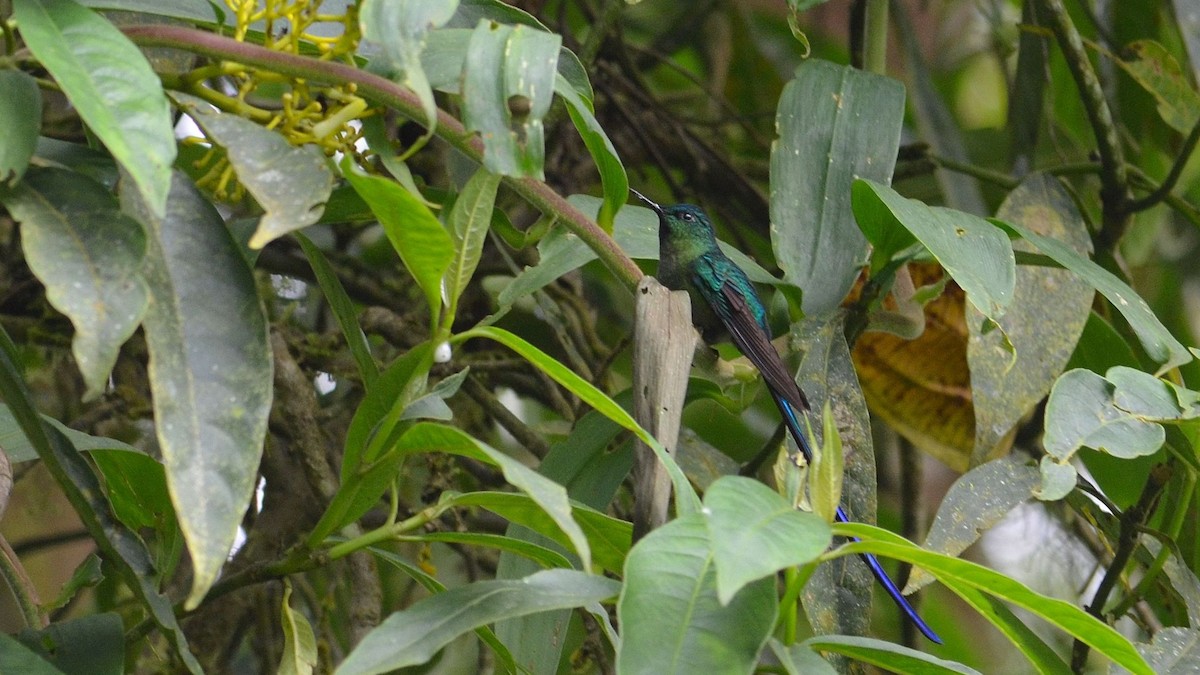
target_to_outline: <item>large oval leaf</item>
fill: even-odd
[[[1068,462],[1078,449],[1085,446],[1122,458],[1130,458],[1155,453],[1165,440],[1165,431],[1160,424],[1118,406],[1114,397],[1116,388],[1113,382],[1098,374],[1082,369],[1067,371],[1055,384],[1046,405],[1044,446],[1047,452],[1062,464]]]
[[[1039,482],[1039,472],[1022,457],[1011,454],[976,467],[957,479],[943,498],[923,546],[927,549],[956,557],[977,541],[982,533],[1001,521],[1013,508],[1031,498]],[[904,593],[911,593],[933,581],[932,577],[921,568],[912,568]]]
[[[149,298],[140,272],[146,248],[146,236],[140,223],[122,212],[117,201],[105,188],[80,174],[61,169],[40,169],[31,171],[17,188],[11,191],[0,190],[0,200],[21,225],[22,244],[29,267],[45,286],[48,301],[71,320],[75,330],[71,348],[86,385],[85,400],[97,397],[103,392],[121,346],[139,326]]]
[[[625,565],[625,583],[616,609],[622,632],[617,651],[617,671],[625,673],[668,674],[701,673],[750,673],[773,627],[778,610],[773,577],[746,584],[726,605],[717,596],[716,573],[711,544],[703,517],[697,514],[677,519],[651,532],[631,550]]]
[[[1039,251],[1079,276],[1108,299],[1112,306],[1124,316],[1148,355],[1160,364],[1160,373],[1192,360],[1192,353],[1171,334],[1146,303],[1129,285],[1102,267],[1059,240],[1044,236],[1019,223],[1008,223],[1001,221],[993,221],[998,225],[1016,232],[1023,238],[1033,244]]]
[[[271,241],[289,232],[307,227],[320,219],[333,188],[333,176],[323,152],[315,145],[292,146],[282,135],[236,115],[218,112],[200,99],[182,94],[172,95],[202,129],[209,140],[223,148],[241,183],[265,211],[249,243],[250,249],[260,249]]]
[[[812,401],[829,401],[845,450],[841,504],[852,520],[874,523],[877,503],[875,454],[866,404],[850,356],[844,330],[844,313],[840,311],[803,321],[796,326],[791,337],[792,345],[803,345],[806,351],[800,365],[800,384]],[[873,583],[869,568],[859,559],[846,559],[819,566],[803,592],[804,611],[815,631],[824,634],[866,634],[870,626]],[[814,430],[822,428],[814,423]]]
[[[757,480],[729,475],[714,482],[704,496],[704,517],[712,549],[719,602],[726,604],[747,584],[786,568],[810,562],[829,546],[829,526],[815,514],[798,511],[781,496]]]
[[[490,171],[506,176],[530,176],[540,179],[544,178],[544,116],[548,111],[553,95],[561,37],[526,25],[510,26],[482,19],[472,34],[464,67],[462,91],[464,122],[468,129],[479,133],[485,147],[484,164]]]
[[[969,336],[967,352],[976,424],[972,465],[981,464],[998,449],[1015,425],[1044,397],[1070,357],[1088,318],[1094,291],[1088,283],[1066,270],[1048,266],[1018,266],[1013,298],[1008,310],[996,320],[1002,330],[981,331],[982,318],[973,307],[967,316]],[[1070,195],[1054,177],[1034,173],[1008,196],[996,215],[1002,220],[1017,222],[1040,235],[1061,241],[1083,256],[1091,249],[1089,232]],[[1029,242],[1014,242],[1014,249],[1033,251]]]
[[[903,197],[889,186],[866,180],[854,182],[853,203],[855,216],[869,239],[874,239],[873,232],[881,233],[895,227],[903,227],[912,233],[934,256],[966,293],[969,301],[988,318],[995,320],[1003,313],[1012,300],[1015,282],[1015,257],[1007,236],[982,218],[944,207],[931,207],[919,201]]]
[[[819,314],[834,308],[845,297],[866,257],[866,241],[852,220],[850,186],[857,177],[890,183],[904,115],[904,87],[899,81],[813,58],[797,69],[795,79],[786,86],[780,98],[776,120],[779,138],[771,148],[771,227],[773,251],[788,281],[804,289],[803,304],[806,314]]]
[[[131,192],[122,191],[122,205],[146,226],[148,238],[145,275],[151,298],[143,325],[150,357],[149,376],[154,399],[156,429],[172,497],[196,572],[186,606],[195,608],[215,580],[228,555],[254,489],[271,404],[273,366],[266,323],[255,280],[237,244],[212,204],[181,174],[175,175],[165,218],[155,218],[148,205]]]
[[[150,554],[141,538],[116,517],[93,470],[67,436],[52,425],[42,421],[34,408],[31,393],[26,385],[15,361],[16,348],[8,334],[0,326],[0,397],[4,398],[20,428],[62,490],[107,561],[112,563],[127,585],[169,640],[189,672],[198,674],[203,672],[196,658],[190,651],[169,599],[159,592],[156,573]],[[12,672],[25,672],[18,667]]]
[[[33,53],[52,75],[88,127],[103,143],[132,178],[152,215],[162,218],[171,184],[171,166],[177,154],[170,109],[159,79],[138,49],[115,27],[92,11],[70,0],[14,0],[13,9],[23,39]]]
[[[0,141],[0,185],[6,183],[15,184],[26,171],[38,140],[42,106],[41,94],[33,77],[21,71],[7,69],[0,71],[0,90],[6,93],[0,99],[0,127],[6,130]]]

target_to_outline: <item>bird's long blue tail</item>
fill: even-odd
[[[865,553],[859,555],[867,565],[876,579],[903,614],[926,638],[937,644],[942,644],[940,637],[925,622],[900,591],[884,570],[878,559],[874,555]],[[774,396],[775,400],[783,416],[786,425],[799,446],[807,461],[811,461],[812,453],[807,437],[802,430],[793,406],[780,396]],[[849,522],[850,520],[840,505],[836,509],[836,519],[840,522]],[[856,537],[852,541],[859,541]]]

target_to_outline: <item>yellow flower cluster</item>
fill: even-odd
[[[188,92],[200,96],[224,111],[244,116],[278,132],[293,145],[317,144],[328,156],[338,152],[358,155],[355,145],[361,134],[357,126],[348,123],[369,113],[367,101],[356,95],[355,85],[313,85],[303,80],[230,62],[196,69],[182,78]],[[322,0],[224,0],[236,22],[231,35],[237,40],[260,44],[275,51],[351,63],[361,37],[356,2],[347,2],[339,14],[321,12]],[[214,148],[197,162],[210,168],[197,182],[221,200],[239,201],[243,194],[223,151]],[[230,97],[201,84],[216,77],[222,77],[236,86],[236,94]],[[186,139],[184,143],[207,143],[202,139]]]

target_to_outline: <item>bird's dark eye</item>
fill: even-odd
[[[691,222],[695,220],[695,215],[689,212],[684,212],[681,217],[685,221]]]

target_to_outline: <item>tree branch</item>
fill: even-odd
[[[1129,203],[1131,197],[1123,151],[1116,126],[1100,83],[1084,48],[1081,36],[1069,16],[1061,0],[1041,0],[1041,4],[1075,82],[1095,136],[1101,165],[1101,188],[1100,195],[1103,213],[1103,224],[1096,241],[1097,251],[1111,250],[1120,239],[1128,225],[1130,216]]]
[[[162,25],[144,25],[121,28],[128,38],[139,46],[175,48],[216,59],[234,61],[292,77],[330,83],[353,83],[364,97],[393,109],[408,119],[421,124],[425,118],[420,102],[415,95],[400,85],[377,75],[346,64],[279,52],[192,28]],[[590,247],[631,292],[643,275],[640,269],[600,227],[547,185],[532,178],[517,178],[505,176],[504,182],[524,199],[543,213],[555,215],[577,236]],[[483,162],[483,143],[475,134],[466,130],[462,123],[441,108],[437,112],[437,136],[479,164]]]

